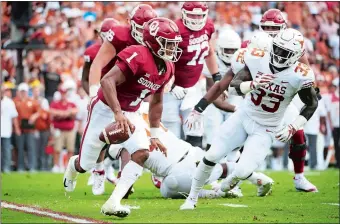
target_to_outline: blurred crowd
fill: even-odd
[[[138,2],[32,2],[33,13],[29,24],[31,28],[28,42],[35,40],[45,45],[46,49],[23,51],[24,83],[18,83],[16,74],[17,56],[17,50],[1,50],[2,85],[1,118],[1,146],[3,162],[1,167],[4,172],[14,169],[19,171],[30,170],[52,170],[58,172],[63,170],[63,161],[79,149],[80,141],[86,119],[86,107],[88,98],[80,85],[83,62],[83,53],[86,48],[97,40],[98,36],[96,30],[104,18],[114,18],[123,24],[127,22],[128,14]],[[338,91],[339,77],[339,22],[340,15],[339,2],[209,2],[209,15],[214,20],[217,31],[229,27],[239,33],[243,40],[247,40],[257,31],[262,13],[270,8],[277,8],[283,11],[289,22],[287,26],[300,30],[305,37],[305,45],[311,66],[316,76],[316,83],[325,99],[325,114],[321,113],[326,120],[327,131],[322,133],[330,138],[332,130],[339,127],[339,118],[330,112],[330,104],[335,100],[339,101],[339,97],[334,98],[334,92]],[[5,46],[11,43],[10,35],[11,31],[11,3],[2,1],[1,45]],[[180,18],[180,2],[146,2],[155,8],[159,15],[173,19]],[[311,135],[318,135],[320,130],[312,131]],[[3,119],[10,119],[12,122],[3,122]],[[331,145],[326,140],[324,146]],[[8,113],[3,117],[4,109]],[[65,146],[67,153],[63,150]]]

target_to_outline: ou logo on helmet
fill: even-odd
[[[150,35],[154,36],[154,37],[156,36],[159,29],[159,22],[157,21],[153,21],[150,25]]]

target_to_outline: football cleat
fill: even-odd
[[[78,155],[74,155],[76,156],[72,156],[69,160],[68,165],[64,174],[63,180],[63,184],[65,189],[67,192],[73,192],[76,186],[76,181],[78,173],[79,172],[75,171],[75,161],[77,157],[78,159]]]
[[[318,190],[314,184],[313,186],[312,182],[311,184],[304,176],[299,178],[294,178],[294,183],[295,187],[298,191],[311,192],[318,192]]]
[[[104,194],[105,190],[105,173],[102,169],[102,171],[98,171],[94,170],[93,173],[93,178],[92,193],[95,195],[100,195]]]
[[[90,176],[88,180],[87,185],[92,186],[94,181],[94,174],[93,173],[94,169],[91,169],[90,174]]]
[[[230,175],[221,182],[221,191],[226,192],[232,190],[240,181],[240,179],[236,177],[232,177],[232,175]]]
[[[236,186],[232,189],[227,192],[226,192],[224,197],[229,198],[238,198],[243,197],[243,195],[240,187],[238,185]]]
[[[111,216],[115,216],[123,218],[129,215],[130,213],[130,209],[119,204],[114,205],[110,199],[108,199],[102,207],[101,209],[101,213],[105,215]]]
[[[185,204],[183,204],[180,206],[180,210],[194,210],[196,208],[196,204],[197,202],[190,200],[192,199],[187,198],[184,203]]]
[[[259,177],[257,180],[257,188],[258,186],[257,196],[261,197],[269,195],[272,191],[272,186],[274,183],[274,181],[272,179],[265,175],[261,173],[258,173]]]

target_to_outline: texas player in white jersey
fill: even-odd
[[[211,147],[197,168],[189,196],[180,209],[194,209],[198,199],[197,195],[217,162],[235,148],[244,144],[244,149],[239,161],[231,175],[222,182],[221,190],[225,191],[234,188],[241,179],[252,179],[252,173],[265,158],[274,138],[286,143],[307,121],[314,113],[318,104],[317,95],[314,88],[314,73],[307,65],[297,62],[303,54],[303,36],[299,31],[292,29],[284,29],[274,38],[271,51],[267,52],[255,48],[246,52],[244,59],[245,66],[234,78],[230,85],[232,92],[246,96],[243,104],[220,128],[218,134],[214,139]],[[187,123],[189,127],[200,121],[204,109],[226,89],[227,79],[222,79],[219,83],[215,84],[201,100],[188,118]],[[297,93],[305,105],[298,118],[288,125],[280,127],[285,110]],[[264,184],[269,187],[273,183],[269,182]]]

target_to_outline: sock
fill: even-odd
[[[143,167],[132,161],[128,161],[130,162],[126,165],[121,173],[121,176],[110,198],[112,200],[116,203],[120,204],[121,199],[125,196],[130,187],[135,183],[138,178],[142,175]]]
[[[292,142],[295,144],[290,144],[290,151],[289,156],[292,160],[294,165],[294,170],[295,174],[303,173],[304,171],[304,165],[305,161],[304,158],[306,154],[307,149],[305,143],[305,139],[303,130],[298,130],[292,138]],[[299,148],[297,147],[301,145],[302,147]]]
[[[105,169],[106,169],[110,166],[112,166],[113,162],[108,156],[107,158],[105,158],[103,162],[104,164]]]
[[[254,171],[250,177],[249,176],[247,180],[249,180],[252,184],[257,185],[258,185],[258,181],[260,178],[258,173],[255,172]]]
[[[215,166],[211,166],[207,165],[202,161],[201,161],[198,166],[196,170],[195,175],[192,181],[191,189],[188,198],[193,201],[197,201],[199,192],[203,187],[206,181],[209,177],[214,167]]]
[[[304,173],[296,173],[295,176],[294,180],[295,179],[299,179],[304,177]]]
[[[227,166],[227,177],[229,175],[234,171],[236,163],[234,162],[226,162]]]
[[[99,163],[96,163],[95,167],[95,171],[103,171],[104,169],[104,162],[103,161]]]
[[[225,195],[225,192],[220,191],[220,190],[216,192],[217,191],[211,190],[201,189],[199,192],[198,197],[201,198],[209,198],[209,199],[222,197],[223,196]]]

